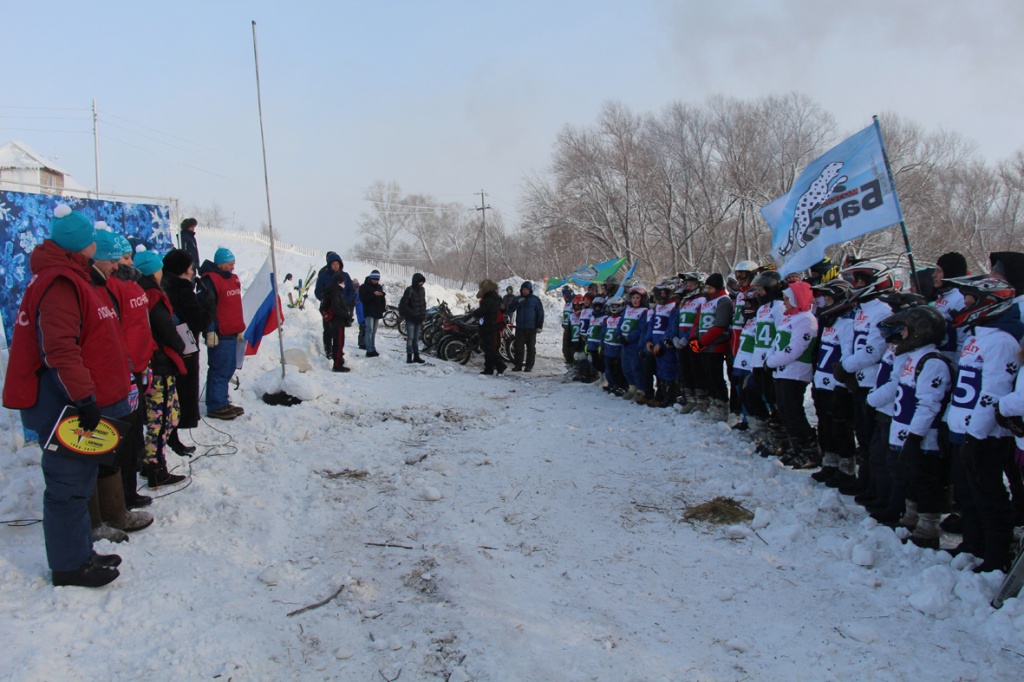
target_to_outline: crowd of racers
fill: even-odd
[[[601,384],[607,393],[644,405],[733,422],[733,429],[748,432],[757,443],[756,452],[796,469],[813,469],[812,479],[854,497],[879,523],[911,530],[907,540],[938,551],[943,529],[962,533],[962,542],[950,551],[970,553],[980,560],[975,571],[1007,570],[1011,558],[1014,525],[1024,525],[1024,483],[1021,472],[1024,433],[1024,373],[1019,373],[1024,335],[1024,253],[992,253],[990,273],[969,275],[965,257],[952,251],[938,258],[935,266],[912,273],[905,289],[888,266],[879,261],[849,259],[844,268],[826,258],[805,273],[785,274],[748,260],[737,263],[727,279],[720,274],[682,273],[647,290],[637,279],[591,284],[584,294],[563,287],[563,355],[569,380]],[[804,405],[810,385],[814,420]]]

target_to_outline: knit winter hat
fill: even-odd
[[[214,264],[219,265],[235,262],[235,255],[228,249],[224,247],[221,247],[216,250],[214,257]]]
[[[95,235],[96,231],[92,221],[83,214],[77,211],[73,211],[66,204],[59,204],[54,211],[54,215],[50,223],[50,239],[60,247],[69,251],[78,252],[86,248],[95,242]]]
[[[129,253],[134,254],[134,250],[131,244],[125,236],[119,234],[115,234],[116,246],[122,255]]]
[[[163,257],[163,268],[167,274],[175,276],[180,276],[184,274],[193,263],[191,255],[185,249],[172,249]]]
[[[137,254],[134,259],[134,266],[145,276],[152,275],[163,268],[163,261],[157,253],[147,250]]]
[[[705,285],[713,288],[716,290],[721,290],[725,288],[725,284],[724,277],[718,273],[711,273],[705,281]]]
[[[949,252],[941,256],[936,260],[936,264],[943,270],[943,275],[944,279],[948,279],[961,277],[967,274],[967,263],[965,257],[961,254],[957,252]]]
[[[374,269],[370,274],[368,278],[372,280],[380,280],[381,276],[378,270]]]
[[[1024,253],[1008,251],[1001,252],[991,252],[989,256],[992,271],[1002,276],[1019,293],[1024,293]]]
[[[118,245],[117,240],[117,235],[108,229],[102,229],[107,227],[104,223],[97,223],[97,227],[102,226],[102,228],[95,230],[95,235],[96,251],[92,259],[99,261],[119,261],[123,254]]]

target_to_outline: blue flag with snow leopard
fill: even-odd
[[[788,193],[761,208],[761,213],[773,231],[772,255],[782,275],[805,270],[822,259],[826,248],[899,223],[903,220],[900,204],[886,165],[880,129],[876,122],[847,139],[810,163],[799,176]]]

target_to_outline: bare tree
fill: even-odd
[[[377,249],[379,257],[388,257],[395,245],[396,238],[406,225],[411,213],[402,200],[400,186],[394,181],[387,184],[378,179],[364,191],[363,199],[372,205],[371,211],[362,213],[358,222],[360,231],[365,237],[364,245],[368,248]]]

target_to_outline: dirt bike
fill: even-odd
[[[480,343],[479,326],[477,320],[465,315],[453,317],[443,324],[443,332],[437,343],[437,357],[464,365],[468,363],[473,354],[483,352]],[[512,363],[512,341],[514,337],[514,327],[511,335],[507,334],[511,325],[506,323],[499,333],[499,353],[505,362]]]

